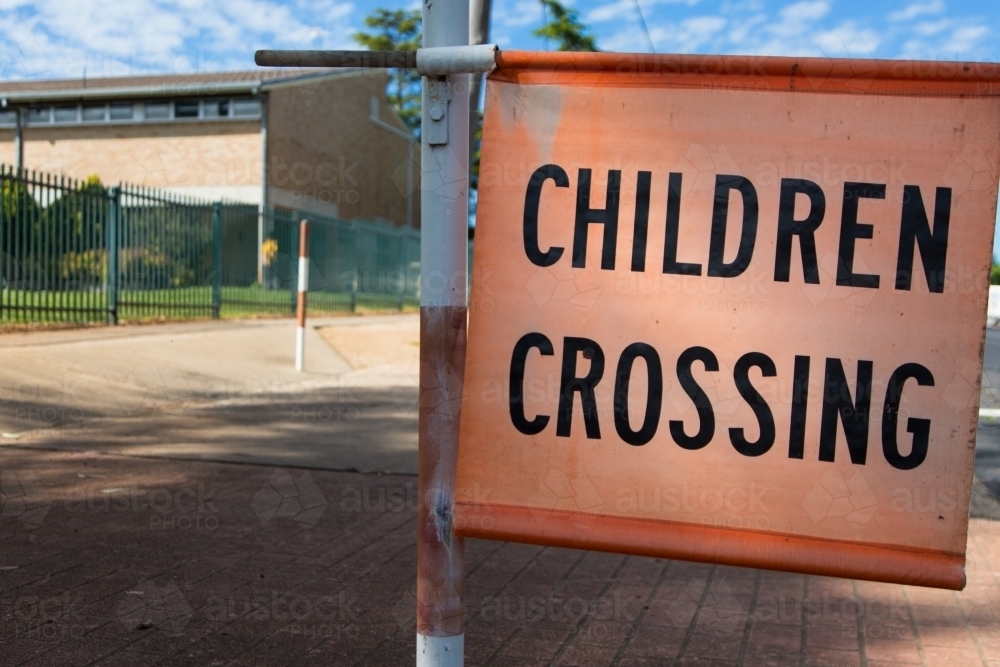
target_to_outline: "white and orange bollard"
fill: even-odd
[[[304,219],[300,222],[297,305],[297,320],[295,362],[296,371],[302,372],[304,368],[304,356],[306,309],[308,286],[309,261],[308,256],[308,221]]]

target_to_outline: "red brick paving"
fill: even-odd
[[[5,447],[0,452],[4,502],[0,527],[0,665],[241,665],[246,666],[413,665],[416,478],[132,458],[36,451]],[[467,664],[492,666],[549,665],[589,667],[691,666],[900,667],[904,665],[1000,666],[1000,523],[974,519],[969,532],[969,587],[961,593],[523,545],[473,541],[467,544]]]

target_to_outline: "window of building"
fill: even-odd
[[[174,118],[199,118],[199,107],[200,105],[198,100],[177,100],[174,105]]]
[[[155,101],[157,102],[147,102],[145,105],[145,118],[151,120],[156,120],[171,119],[171,106],[169,102]]]
[[[77,105],[64,105],[55,107],[54,112],[54,122],[59,123],[73,123],[79,121],[79,109]]]
[[[128,101],[115,101],[106,103],[60,104],[26,107],[22,107],[22,118],[25,123],[35,125],[57,124],[64,125],[79,123],[125,123],[145,120],[155,122],[169,121],[175,119],[201,119],[219,121],[230,119],[243,119],[260,118],[262,114],[261,100],[252,98],[184,98],[176,100],[155,99],[140,103]],[[0,108],[0,127],[10,127],[16,124],[17,112],[12,108]]]
[[[109,113],[110,120],[114,121],[133,120],[134,116],[134,104],[129,102],[127,103],[114,103],[110,104]]]
[[[260,100],[254,99],[235,99],[233,102],[233,116],[238,117],[259,117],[261,114],[261,105]]]
[[[82,120],[85,122],[100,122],[106,120],[106,105],[84,105],[82,109]]]
[[[37,107],[33,108],[29,108],[26,117],[27,122],[30,124],[45,124],[51,122],[51,107]]]
[[[229,99],[213,99],[204,101],[203,106],[205,118],[212,118],[229,117]]]

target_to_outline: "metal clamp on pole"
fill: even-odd
[[[428,77],[425,81],[425,97],[428,106],[425,116],[430,122],[421,128],[428,144],[432,146],[439,146],[448,144],[448,105],[451,98],[449,80],[445,77]]]
[[[499,51],[499,47],[495,44],[482,44],[480,45],[433,47],[421,48],[416,51],[416,70],[423,76],[443,76],[451,74],[470,74],[489,73],[496,69],[496,55]]]

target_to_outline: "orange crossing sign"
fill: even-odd
[[[967,524],[975,445],[1000,142],[1000,75],[994,66],[975,64],[720,57],[502,53],[488,81],[455,504],[455,530],[464,535],[951,588],[963,588]]]

